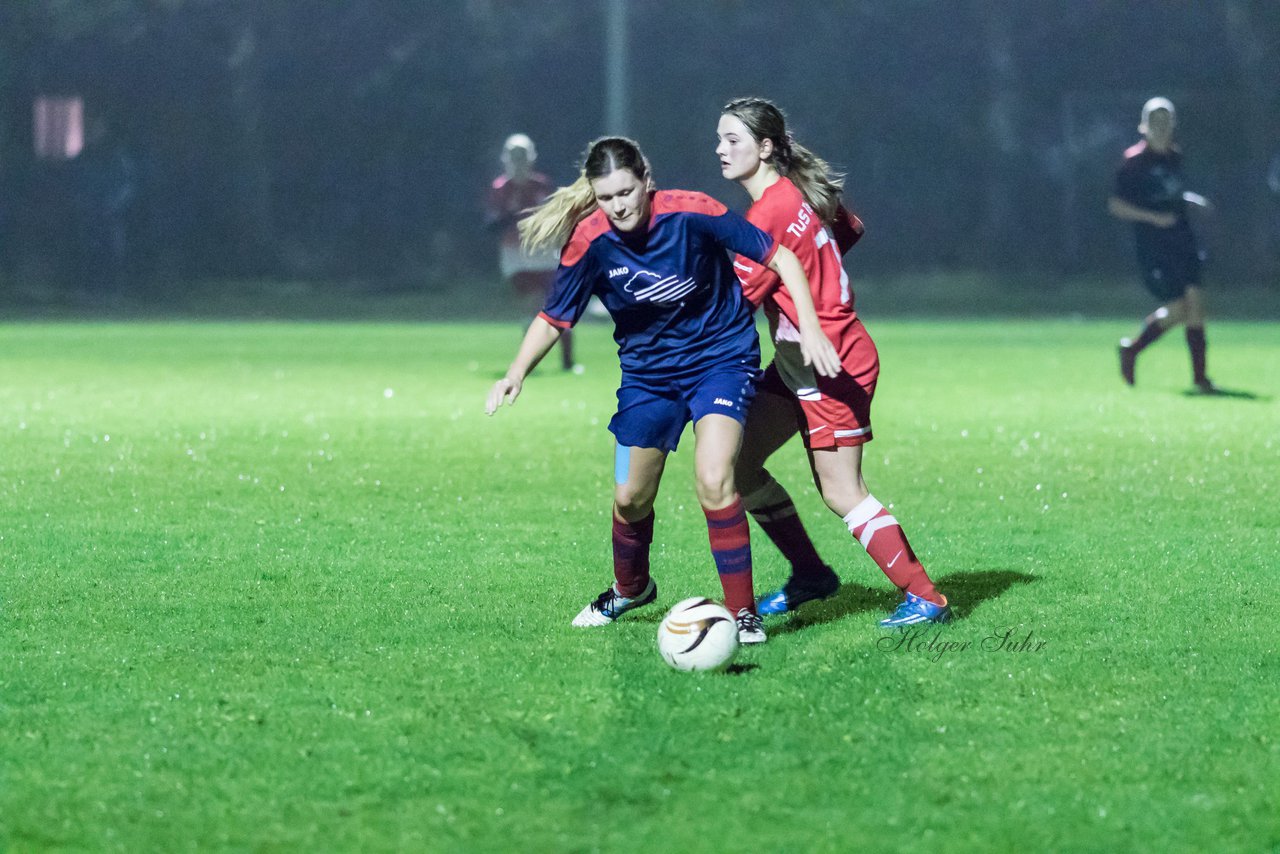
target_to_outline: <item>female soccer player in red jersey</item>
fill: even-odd
[[[563,246],[554,284],[542,312],[533,320],[507,374],[490,389],[485,410],[492,415],[504,401],[514,403],[528,374],[562,334],[579,320],[593,295],[599,298],[614,320],[622,372],[617,411],[608,427],[616,438],[613,543],[615,583],[584,608],[572,622],[578,626],[605,626],[627,611],[654,601],[657,591],[648,567],[654,520],[653,506],[668,453],[676,448],[685,424],[694,422],[696,491],[707,520],[711,547],[729,611],[736,616],[740,642],[757,643],[766,640],[753,597],[748,523],[734,480],[734,466],[759,372],[759,343],[748,304],[734,275],[729,253],[736,253],[779,274],[798,309],[800,361],[824,378],[840,371],[839,356],[822,332],[800,261],[771,237],[702,193],[654,190],[648,162],[635,142],[622,138],[602,138],[590,146],[578,181],[557,191],[520,224],[525,247]]]
[[[839,516],[889,579],[906,594],[903,604],[879,625],[888,627],[948,620],[951,610],[914,553],[895,517],[870,494],[862,477],[862,445],[871,439],[870,405],[879,373],[877,349],[858,317],[841,257],[863,233],[862,222],[840,204],[841,181],[824,161],[791,139],[782,112],[767,99],[749,98],[728,102],[719,118],[717,151],[723,176],[742,185],[754,201],[746,217],[795,253],[805,268],[822,328],[839,352],[844,371],[835,377],[818,375],[798,357],[794,290],[778,291],[776,275],[753,260],[741,257],[734,261],[746,295],[753,304],[763,304],[776,345],[775,357],[760,385],[746,424],[744,446],[738,458],[737,481],[745,506],[793,567],[783,588],[760,599],[760,614],[783,614],[810,600],[829,597],[839,588],[838,576],[819,558],[787,492],[763,467],[768,458],[799,430],[806,446],[814,480],[828,507]]]
[[[500,235],[500,272],[522,299],[535,298],[534,304],[544,298],[550,286],[556,265],[555,252],[528,253],[521,247],[517,224],[522,212],[544,201],[556,188],[547,176],[535,170],[537,151],[533,140],[523,133],[509,135],[503,146],[501,158],[503,173],[492,182],[486,202],[486,225]],[[560,340],[562,368],[567,371],[581,371],[572,358],[572,333],[565,333]]]

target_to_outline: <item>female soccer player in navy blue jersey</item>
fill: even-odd
[[[573,619],[575,626],[604,626],[631,609],[653,602],[657,593],[648,562],[654,522],[653,506],[668,453],[675,449],[685,424],[694,424],[696,493],[707,520],[711,548],[729,611],[735,615],[742,643],[759,643],[766,639],[753,599],[748,522],[734,482],[734,468],[760,368],[759,343],[750,308],[735,277],[729,252],[775,269],[797,306],[803,359],[825,377],[840,372],[839,356],[821,331],[803,268],[795,255],[759,229],[701,192],[655,191],[648,162],[635,141],[612,136],[591,143],[578,181],[556,192],[520,224],[526,248],[562,245],[560,266],[543,311],[533,320],[507,374],[493,385],[486,402],[487,414],[516,399],[528,374],[562,334],[580,319],[593,295],[599,298],[614,320],[622,372],[617,411],[608,426],[616,438],[613,540],[615,582]]]
[[[1134,385],[1137,355],[1170,328],[1185,322],[1185,336],[1192,362],[1193,384],[1206,395],[1218,392],[1206,373],[1205,319],[1201,289],[1201,266],[1204,254],[1198,244],[1187,217],[1187,204],[1208,208],[1208,202],[1200,195],[1184,190],[1181,150],[1174,144],[1175,111],[1172,102],[1160,96],[1145,102],[1139,130],[1145,138],[1128,149],[1116,176],[1116,188],[1107,205],[1114,217],[1133,223],[1138,259],[1146,288],[1162,303],[1146,320],[1137,338],[1121,340],[1119,350],[1120,368],[1124,382]]]

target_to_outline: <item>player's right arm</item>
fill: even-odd
[[[521,391],[524,380],[533,369],[552,348],[561,336],[562,330],[551,324],[540,314],[531,323],[526,333],[516,356],[503,378],[497,381],[490,390],[486,403],[486,414],[493,415],[503,403],[514,404]]]
[[[563,332],[578,322],[584,312],[593,292],[593,285],[599,274],[594,257],[590,253],[591,243],[602,229],[598,225],[594,230],[580,223],[561,252],[560,263],[543,309],[530,325],[514,360],[503,378],[497,381],[491,389],[486,402],[486,414],[493,415],[504,402],[512,405],[520,393],[524,379],[555,344]]]
[[[485,226],[488,230],[496,232],[504,229],[516,220],[508,209],[506,198],[508,194],[505,189],[505,182],[500,178],[495,180],[491,186],[485,202]]]

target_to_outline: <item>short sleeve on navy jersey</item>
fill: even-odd
[[[598,281],[600,272],[597,261],[589,250],[594,239],[608,229],[597,220],[603,219],[603,215],[593,215],[579,224],[561,252],[560,261],[547,298],[540,316],[550,324],[562,329],[570,328],[579,321],[586,309]]]
[[[655,216],[670,212],[681,212],[701,215],[693,218],[725,248],[763,264],[768,264],[776,252],[777,244],[771,236],[717,201],[701,193],[687,192],[659,193],[655,200]]]

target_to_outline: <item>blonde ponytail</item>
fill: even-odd
[[[596,202],[590,181],[584,173],[570,186],[559,188],[540,205],[519,221],[518,226],[522,247],[527,251],[532,252],[543,249],[560,249],[569,238],[577,224],[595,208]]]

